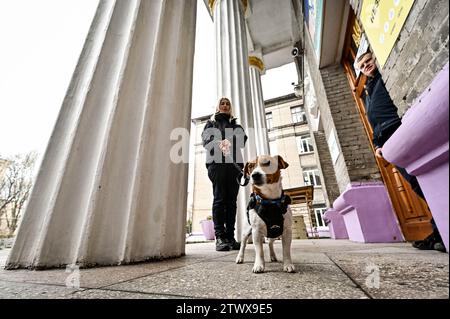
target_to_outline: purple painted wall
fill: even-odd
[[[421,95],[416,102],[405,114],[402,120],[402,124],[399,128],[384,145],[383,150],[384,157],[390,162],[404,168],[411,174],[416,176],[421,187],[448,252],[449,246],[449,161],[449,68],[448,61],[442,71],[438,73],[430,85]]]

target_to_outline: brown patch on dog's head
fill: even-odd
[[[277,183],[279,181],[281,174],[281,169],[286,169],[289,165],[281,156],[277,155],[277,156],[270,158],[272,159],[266,159],[270,161],[270,166],[273,166],[269,169],[273,171],[275,167],[277,168],[274,173],[272,173],[266,172],[266,183],[269,184]]]

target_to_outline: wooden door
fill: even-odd
[[[408,241],[423,239],[432,232],[430,220],[432,216],[425,202],[412,190],[410,185],[401,175],[394,166],[383,159],[375,156],[376,161],[387,189],[405,239]],[[362,31],[360,25],[356,19],[354,14],[351,9],[347,31],[347,36],[344,48],[342,63],[344,67],[361,120],[373,151],[372,136],[373,132],[366,115],[365,105],[363,100],[365,85],[367,79],[365,75],[361,74],[357,77],[353,65],[358,49]]]

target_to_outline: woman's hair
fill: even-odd
[[[233,109],[232,104],[229,98],[225,97],[221,97],[223,98],[220,98],[217,104],[216,108],[215,113],[218,113],[219,111],[220,104],[222,100],[228,100],[230,103],[230,119],[234,118]]]

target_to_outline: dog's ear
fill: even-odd
[[[249,175],[249,170],[250,162],[247,162],[244,167],[243,173],[244,171],[244,177],[250,176]]]
[[[278,164],[278,168],[281,169],[285,169],[290,165],[286,162],[285,162],[283,158],[279,155],[277,155]]]
[[[250,176],[250,174],[253,169],[254,168],[257,161],[257,157],[255,160],[251,161],[249,161],[245,164],[244,169],[244,177]]]

